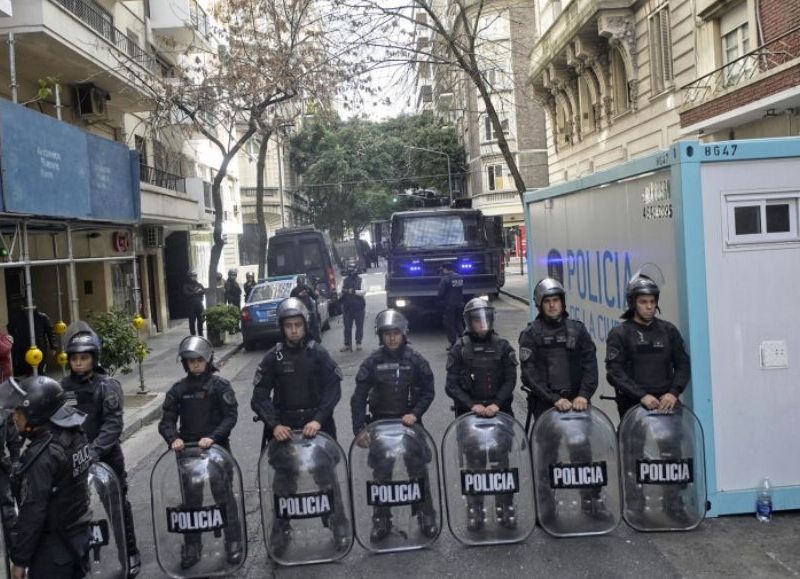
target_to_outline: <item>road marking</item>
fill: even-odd
[[[800,575],[800,573],[791,567],[787,564],[780,560],[776,554],[771,552],[766,552],[767,556],[778,564],[783,568],[794,576]]]

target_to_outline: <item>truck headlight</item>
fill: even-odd
[[[403,299],[398,299],[396,300],[395,301],[395,306],[399,308],[402,308],[407,306],[408,304],[407,300]]]

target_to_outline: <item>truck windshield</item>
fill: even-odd
[[[483,240],[479,230],[477,214],[464,215],[444,214],[445,215],[410,217],[398,219],[393,228],[393,234],[396,247],[405,249],[412,248],[455,247],[467,247],[482,244]]]

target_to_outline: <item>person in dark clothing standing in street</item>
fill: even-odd
[[[409,426],[419,423],[435,397],[434,376],[429,364],[424,357],[409,346],[407,340],[408,322],[398,311],[390,309],[379,313],[376,319],[376,330],[381,346],[367,357],[361,365],[356,377],[356,387],[351,399],[351,406],[353,431],[361,445],[369,445],[368,463],[373,470],[377,480],[390,480],[396,458],[389,453],[385,445],[379,440],[365,440],[364,426],[372,421],[384,419],[401,419],[404,425]],[[420,527],[424,535],[430,538],[437,535],[436,516],[430,490],[426,488],[418,518]],[[375,507],[370,541],[379,542],[388,536],[392,528],[391,511],[390,507]],[[426,479],[425,468],[432,457],[407,452],[404,458],[409,477]]]
[[[606,367],[608,381],[616,390],[618,412],[621,420],[629,409],[639,404],[651,410],[670,411],[678,404],[678,399],[690,380],[690,362],[681,334],[673,324],[657,317],[660,289],[654,281],[644,276],[635,276],[629,283],[626,290],[628,309],[623,315],[624,322],[610,331],[606,343]]]
[[[64,391],[57,381],[44,376],[27,378],[19,383],[11,379],[0,385],[0,407],[14,410],[14,420],[18,431],[30,441],[13,476],[16,496],[19,504],[18,518],[10,533],[8,554],[12,564],[10,575],[14,579],[79,579],[88,571],[91,515],[88,481],[88,472],[92,461],[86,436],[81,428],[85,414],[64,404]]]
[[[334,409],[341,397],[342,372],[325,348],[309,335],[309,312],[299,298],[290,297],[279,304],[277,318],[283,339],[266,353],[255,374],[251,406],[257,417],[264,425],[262,449],[273,439],[279,442],[291,441],[293,430],[301,431],[304,437],[313,438],[321,431],[336,439],[336,427],[333,416]],[[320,488],[328,489],[334,494],[334,510],[331,523],[335,545],[341,550],[349,547],[349,526],[341,497],[341,491],[335,473],[335,465],[321,458],[319,463],[314,465],[313,476]],[[279,445],[268,458],[276,473],[272,491],[291,494],[296,486],[298,467],[292,457],[282,449],[288,445]],[[288,547],[291,531],[289,520],[275,518],[269,539],[273,553],[280,554]]]
[[[521,369],[523,388],[528,394],[528,417],[526,421],[526,431],[530,430],[531,418],[538,419],[543,413],[552,408],[560,412],[582,412],[588,409],[591,398],[598,386],[598,369],[595,344],[583,323],[567,317],[565,288],[557,279],[544,278],[534,287],[534,301],[539,313],[534,321],[528,324],[519,337]],[[605,516],[606,512],[598,500],[601,492],[596,488],[582,490],[582,510],[589,515]],[[587,443],[571,444],[567,441],[568,451],[575,462],[591,462],[591,448]],[[562,440],[555,438],[548,442],[557,447]],[[549,456],[554,453],[549,446],[544,453]]]
[[[116,379],[109,377],[100,365],[101,341],[95,332],[85,322],[77,322],[66,334],[66,352],[69,358],[70,373],[61,380],[66,403],[87,415],[83,428],[89,440],[89,451],[92,461],[103,461],[116,473],[122,491],[125,534],[124,539],[128,553],[129,577],[134,577],[140,572],[141,560],[136,541],[133,515],[128,496],[127,474],[121,444],[121,437],[123,426],[123,392],[120,384]]]
[[[452,264],[446,263],[442,265],[442,271],[443,275],[440,282],[438,290],[438,297],[442,302],[444,310],[443,317],[443,323],[449,343],[448,350],[452,347],[463,330],[461,326],[462,320],[463,304],[463,289],[464,281],[462,276],[454,271]]]
[[[463,315],[466,331],[450,350],[447,363],[446,393],[454,400],[456,418],[471,411],[480,416],[491,418],[501,411],[513,416],[512,405],[514,389],[516,385],[518,362],[513,348],[507,340],[498,336],[494,331],[494,309],[485,299],[473,298],[465,306]],[[459,442],[468,468],[483,469],[490,463],[506,469],[509,463],[508,455],[513,445],[512,437],[504,437],[486,453],[481,441],[473,440],[473,435],[467,431],[458,433]],[[498,523],[508,528],[516,528],[516,519],[513,502],[513,495],[503,494],[495,497],[495,510]],[[467,501],[467,522],[469,531],[478,531],[483,528],[485,521],[483,496],[468,496]]]
[[[193,471],[181,467],[181,454],[188,444],[195,444],[202,449],[207,449],[216,444],[230,451],[230,435],[238,419],[238,407],[235,394],[229,381],[214,374],[217,370],[214,364],[212,344],[202,337],[188,336],[181,341],[178,354],[187,376],[173,385],[167,393],[163,406],[163,415],[158,426],[159,432],[172,450],[177,453],[183,491],[188,508],[203,507],[203,485],[194,479]],[[211,470],[210,483],[212,496],[217,503],[225,506],[225,544],[227,560],[232,566],[240,563],[243,555],[243,540],[236,501],[232,487],[233,473],[218,467],[218,471]],[[181,567],[188,570],[200,561],[202,554],[202,536],[197,533],[184,534],[184,544],[181,556]]]
[[[308,313],[309,333],[310,337],[318,343],[321,343],[321,330],[317,302],[319,298],[319,294],[313,285],[309,285],[307,276],[304,274],[297,276],[296,285],[290,293],[290,297],[297,298],[303,303]]]
[[[236,269],[229,269],[228,273],[228,277],[225,283],[225,302],[238,308],[241,309],[242,288],[237,281],[237,277],[238,273]]]
[[[183,294],[188,305],[188,312],[190,335],[196,335],[203,336],[203,323],[204,301],[205,287],[197,281],[197,272],[192,270],[187,273],[187,280],[184,284],[183,289]]]
[[[362,289],[362,279],[354,266],[348,266],[347,275],[343,281],[341,302],[342,306],[344,334],[344,344],[340,352],[352,351],[352,328],[355,323],[355,331],[356,349],[360,351],[362,347],[363,329],[366,305],[365,296],[366,291]]]
[[[252,272],[246,272],[246,281],[243,287],[244,293],[244,299],[245,303],[248,301],[251,293],[256,284],[255,277]]]
[[[34,370],[25,359],[25,355],[31,345],[30,329],[27,311],[22,301],[15,300],[17,306],[12,312],[7,326],[8,332],[13,338],[12,354],[13,360],[13,369],[16,376],[21,377],[31,376]],[[34,306],[34,333],[36,344],[44,355],[42,362],[38,365],[38,373],[42,375],[46,374],[48,355],[54,351],[58,343],[55,336],[51,322],[48,316],[40,311]]]
[[[8,410],[0,410],[0,512],[2,516],[2,524],[5,537],[9,537],[17,517],[15,500],[13,495],[11,478],[13,464],[18,464],[23,444],[23,440],[14,423],[12,413]]]

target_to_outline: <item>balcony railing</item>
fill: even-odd
[[[696,106],[712,100],[738,86],[791,61],[800,58],[800,26],[793,29],[683,87],[683,106]]]
[[[94,31],[102,38],[112,45],[125,57],[130,59],[151,72],[155,71],[156,62],[154,55],[147,52],[133,39],[113,25],[113,17],[110,12],[90,0],[50,0],[71,13],[87,26]]]
[[[210,28],[210,22],[208,16],[195,0],[190,0],[190,18],[193,25],[202,36],[207,37],[209,36]]]
[[[186,183],[184,178],[156,168],[145,165],[140,165],[140,181],[148,183],[163,188],[186,194]]]
[[[242,197],[255,198],[257,197],[257,187],[240,187],[240,193]],[[273,188],[264,188],[264,197],[276,197],[278,194],[277,190]]]

